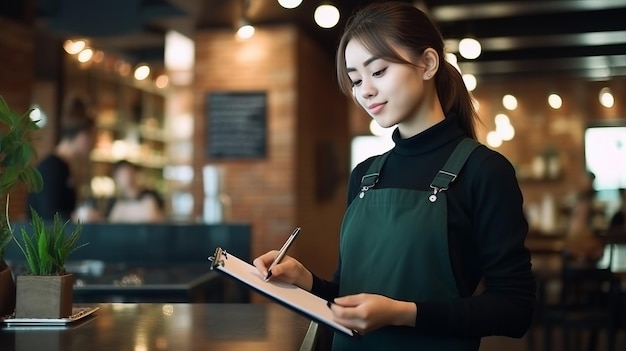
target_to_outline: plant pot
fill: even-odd
[[[18,275],[16,281],[17,293],[15,313],[16,318],[46,318],[53,319],[69,317],[72,313],[72,306],[73,282],[72,273],[60,276],[40,276]]]
[[[14,281],[10,267],[6,267],[0,271],[0,317],[6,316],[12,314],[15,308],[16,290]]]

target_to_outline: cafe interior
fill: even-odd
[[[89,244],[71,254],[66,267],[74,276],[73,297],[76,305],[99,306],[87,319],[49,328],[0,326],[1,350],[35,350],[34,339],[46,340],[52,350],[79,350],[88,341],[96,350],[201,350],[219,347],[235,350],[323,350],[329,333],[315,322],[212,270],[209,258],[218,246],[249,262],[256,256],[281,246],[295,226],[303,229],[289,253],[321,277],[331,278],[337,264],[338,242],[350,171],[360,161],[393,148],[390,129],[381,128],[338,89],[333,60],[338,39],[350,13],[373,0],[335,1],[309,0],[18,0],[0,2],[0,94],[15,111],[30,113],[40,126],[33,138],[38,157],[47,156],[57,143],[63,106],[69,97],[79,94],[88,98],[96,119],[95,143],[87,162],[73,164],[80,206],[90,206],[105,219],[85,222],[81,240]],[[533,325],[524,338],[484,337],[480,350],[569,350],[584,344],[590,350],[626,350],[626,182],[626,2],[619,0],[506,1],[419,0],[410,2],[427,13],[437,23],[445,39],[447,58],[461,73],[479,114],[478,141],[506,156],[516,171],[529,229],[526,241],[538,283],[538,302]],[[138,165],[141,185],[157,190],[163,199],[165,218],[157,222],[107,221],[107,205],[116,194],[113,166],[122,159]],[[585,225],[590,243],[576,241],[571,235],[579,193],[590,186],[595,190]],[[578,270],[608,280],[583,296],[582,309],[565,306]],[[26,189],[18,189],[12,196],[9,215],[16,227],[27,226]],[[6,258],[16,273],[23,264],[18,248],[10,246]],[[592,259],[571,257],[591,245],[600,245],[601,255]]]

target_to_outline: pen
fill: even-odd
[[[270,266],[268,270],[268,273],[264,281],[268,281],[269,279],[272,275],[272,269],[278,264],[279,264],[284,257],[287,251],[293,242],[300,231],[302,229],[299,227],[297,227],[288,238],[279,251],[276,257]]]

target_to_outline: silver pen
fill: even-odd
[[[272,275],[272,270],[275,266],[281,262],[289,248],[292,244],[299,233],[301,229],[300,227],[297,227],[288,238],[279,251],[276,257],[270,266],[268,270],[267,277],[266,275],[265,281],[268,281]]]

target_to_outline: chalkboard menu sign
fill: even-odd
[[[229,159],[264,158],[266,154],[266,92],[212,92],[207,95],[208,114],[207,133],[207,154],[210,158]]]

